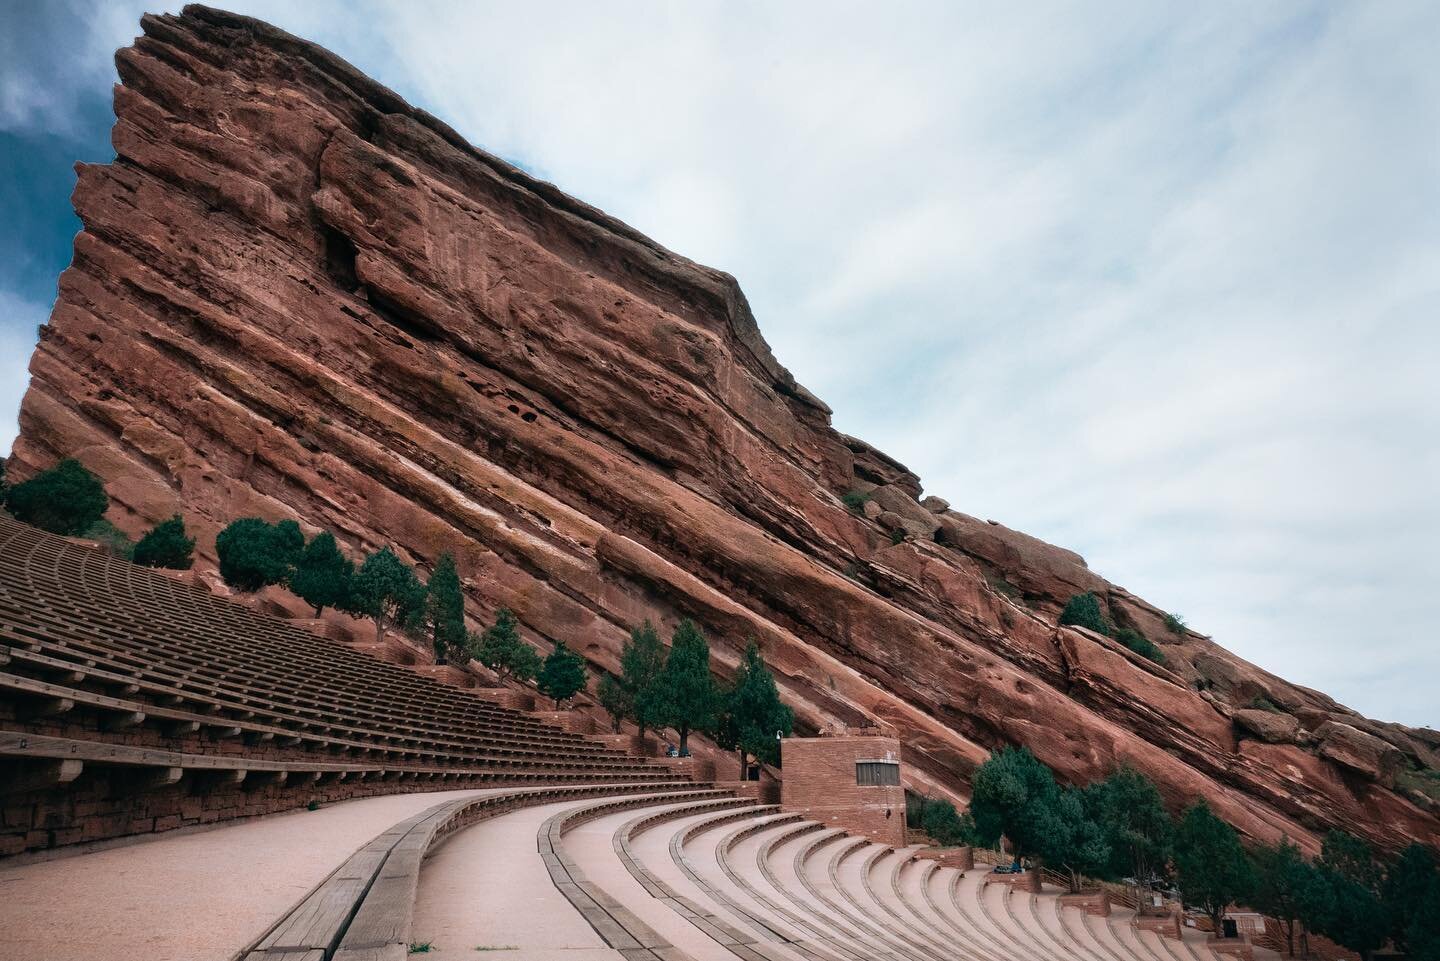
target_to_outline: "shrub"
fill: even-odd
[[[102,482],[76,460],[67,458],[52,468],[11,488],[6,498],[6,506],[16,518],[56,534],[71,536],[82,535],[100,520],[109,506]]]
[[[1129,649],[1157,663],[1163,664],[1165,660],[1163,652],[1152,642],[1136,629],[1127,627],[1118,629],[1115,634],[1115,639]]]
[[[325,607],[340,607],[348,602],[352,592],[353,564],[340,551],[332,534],[326,531],[315,536],[300,555],[289,582],[293,592],[315,607],[315,617],[320,617]]]
[[[856,513],[862,513],[864,505],[873,497],[871,492],[854,489],[842,495],[841,500],[847,508]]]
[[[892,545],[898,545],[904,542],[906,535],[904,528],[895,528],[890,531],[890,538]]]
[[[572,697],[585,687],[586,677],[584,662],[580,655],[570,650],[562,640],[558,642],[550,654],[545,658],[537,677],[537,687],[540,692],[554,701],[556,710],[560,709],[560,703]]]
[[[1267,697],[1261,696],[1255,696],[1248,704],[1249,708],[1277,714],[1285,713],[1271,701]]]
[[[188,570],[193,564],[194,539],[187,537],[183,519],[177,514],[171,518],[158,523],[135,545],[132,561],[142,566],[180,570]]]
[[[1173,634],[1180,635],[1185,632],[1186,626],[1183,617],[1177,614],[1167,613],[1164,619],[1164,626]]]
[[[1103,615],[1099,600],[1092,591],[1072,596],[1066,604],[1060,617],[1060,624],[1080,626],[1108,636],[1111,632],[1111,627]]]
[[[270,585],[287,583],[294,566],[304,546],[304,537],[295,521],[285,521],[272,525],[259,518],[242,518],[231,523],[217,536],[216,546],[221,576],[227,585],[238,591],[251,593]]]
[[[939,845],[945,847],[975,844],[975,825],[974,820],[969,813],[959,814],[951,801],[941,800],[926,800],[920,820],[920,828]]]

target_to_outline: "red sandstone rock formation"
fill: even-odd
[[[968,774],[992,746],[1024,742],[1067,779],[1091,778],[1127,761],[1154,777],[1175,804],[1203,795],[1244,831],[1265,839],[1285,832],[1307,843],[1326,826],[1352,827],[1391,847],[1413,837],[1440,843],[1440,822],[1425,796],[1389,789],[1398,770],[1435,764],[1435,734],[1374,722],[1243,662],[1195,632],[1169,633],[1161,612],[1094,574],[1076,554],[950,510],[898,462],[829,426],[829,410],[773,358],[734,279],[669,252],[623,224],[489,155],[327,52],[253,20],[194,6],[179,16],[145,17],[142,37],[118,54],[113,164],[80,166],[74,204],[84,226],[33,363],[11,470],[19,478],[72,454],[107,478],[115,522],[132,532],[179,509],[198,532],[203,569],[219,527],[237,516],[289,517],[334,531],[355,553],[389,543],[422,565],[447,549],[458,556],[476,620],[508,605],[533,638],[563,638],[601,668],[612,668],[630,625],[693,616],[707,627],[727,668],[748,636],[759,640],[804,728],[882,723],[901,734],[916,783],[964,795]],[[1161,643],[1167,662],[1157,666],[1100,635],[1055,626],[1065,599],[1096,590],[1113,618]],[[1275,722],[1232,714],[1262,697],[1297,723]],[[872,495],[859,511],[839,499],[856,489]]]

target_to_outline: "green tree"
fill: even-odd
[[[1134,877],[1139,885],[1147,883],[1169,860],[1174,826],[1156,786],[1144,775],[1127,765],[1119,768],[1103,781],[1091,787],[1099,794],[1097,819],[1103,827],[1112,855],[1111,874]]]
[[[325,607],[343,607],[347,605],[352,591],[353,565],[340,551],[333,535],[326,531],[317,534],[303,550],[290,578],[290,587],[293,592],[315,607],[315,617],[320,617]]]
[[[706,733],[714,731],[719,718],[720,692],[710,671],[708,644],[697,625],[686,618],[677,626],[663,671],[654,686],[653,702],[647,697],[647,710],[653,709],[659,723],[676,730],[680,756],[688,756],[688,737],[692,731]]]
[[[1375,858],[1373,850],[1366,841],[1350,833],[1331,829],[1322,840],[1322,851],[1319,861],[1320,866],[1346,879],[1373,891],[1378,891],[1383,878],[1382,868]]]
[[[452,555],[447,552],[441,554],[427,583],[425,606],[425,624],[430,632],[437,664],[447,664],[450,656],[465,651],[467,637],[464,621],[464,601],[457,569]]]
[[[101,519],[109,505],[102,482],[75,459],[66,458],[52,468],[10,488],[5,501],[10,513],[18,519],[54,533],[67,536],[80,536]]]
[[[642,709],[642,701],[654,700],[647,695],[664,667],[664,648],[653,626],[647,619],[641,627],[633,629],[627,642],[623,645],[620,657],[620,675],[604,675],[598,686],[597,697],[611,718],[613,730],[618,733],[623,721],[631,720],[636,723],[642,736],[647,728],[654,726],[653,720]]]
[[[1253,855],[1255,884],[1251,898],[1252,906],[1259,911],[1276,919],[1286,933],[1287,953],[1293,957],[1295,952],[1295,931],[1297,922],[1301,919],[1307,885],[1312,883],[1314,870],[1305,860],[1299,848],[1287,838],[1283,837],[1277,845],[1256,847]]]
[[[969,813],[960,814],[952,803],[944,799],[926,799],[919,825],[924,832],[941,846],[951,846],[970,845],[975,842],[975,823]]]
[[[1060,624],[1080,626],[1107,635],[1111,633],[1111,627],[1103,615],[1099,600],[1092,591],[1072,596],[1066,604],[1060,617]]]
[[[657,728],[663,723],[659,715],[659,701],[656,695],[659,679],[664,670],[666,653],[658,633],[647,619],[640,627],[632,630],[630,640],[622,650],[619,682],[628,700],[628,717],[636,723],[639,735],[643,736],[647,730]]]
[[[597,683],[596,698],[609,717],[613,733],[620,734],[622,722],[629,718],[633,708],[633,699],[623,685],[620,677],[606,672]]]
[[[228,525],[217,537],[216,546],[221,576],[227,585],[242,592],[251,593],[268,586],[287,582],[304,544],[303,535],[294,521],[285,521],[272,525],[259,518],[241,518]]]
[[[777,764],[780,760],[778,734],[783,735],[793,732],[794,714],[780,699],[776,682],[763,661],[757,644],[752,640],[748,644],[729,691],[724,696],[723,712],[717,731],[717,739],[721,746],[738,752],[741,781],[746,778],[749,756],[764,763]]]
[[[1099,819],[1104,794],[1095,784],[1082,788],[1061,786],[1057,804],[1058,816],[1065,822],[1065,831],[1057,838],[1059,845],[1052,845],[1045,855],[1045,860],[1062,868],[1068,873],[1071,893],[1078,892],[1085,877],[1102,877],[1107,874],[1114,857],[1106,832]]]
[[[562,640],[557,642],[553,650],[544,660],[537,677],[537,689],[544,695],[553,699],[557,711],[560,707],[560,703],[572,697],[585,687],[586,677],[584,662],[581,656],[568,648]]]
[[[535,677],[541,668],[541,661],[538,653],[520,637],[514,615],[505,607],[498,611],[495,623],[478,638],[472,641],[474,654],[482,663],[496,672],[502,680],[510,678],[524,682]]]
[[[376,642],[382,640],[385,629],[394,624],[415,624],[418,620],[424,608],[425,590],[412,569],[406,565],[388,548],[383,548],[366,558],[352,580],[352,590],[345,606],[353,613],[372,618],[376,625]]]
[[[1234,828],[1216,816],[1203,798],[1187,809],[1175,831],[1174,854],[1178,885],[1186,902],[1200,907],[1211,919],[1216,932],[1221,931],[1223,912],[1230,903],[1249,896],[1253,880],[1250,864]]]
[[[1404,940],[1411,961],[1440,961],[1440,877],[1432,877],[1429,883],[1416,897],[1416,908],[1412,920],[1405,931]]]
[[[973,779],[970,812],[974,818],[982,844],[994,844],[1003,836],[1010,841],[1015,857],[1037,857],[1043,860],[1067,849],[1072,839],[1073,825],[1062,808],[1061,793],[1051,771],[1026,748],[1005,747],[994,753],[977,769]]]
[[[182,517],[177,513],[169,519],[158,523],[135,545],[132,555],[133,562],[142,566],[180,570],[188,570],[193,564],[194,539],[186,536],[186,530]]]
[[[1333,914],[1327,923],[1317,929],[1336,942],[1357,952],[1367,960],[1373,952],[1384,945],[1388,932],[1387,913],[1374,890],[1359,882],[1321,868],[1328,873],[1333,897]]]
[[[1403,950],[1408,946],[1409,934],[1413,926],[1430,907],[1425,901],[1440,881],[1440,875],[1434,854],[1426,847],[1412,842],[1388,868],[1381,889],[1381,899],[1389,914],[1389,930],[1398,947]],[[1440,912],[1440,902],[1433,907]]]

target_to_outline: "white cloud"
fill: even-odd
[[[1429,688],[1440,658],[1428,635],[1440,537],[1440,398],[1440,179],[1440,73],[1432,63],[1440,10],[1400,0],[1382,5],[1126,4],[910,5],[900,17],[863,4],[368,4],[362,13],[322,4],[239,4],[336,50],[468,135],[690,256],[738,276],[778,357],[836,410],[836,425],[900,456],[955,505],[1082,551],[1099,572],[1187,618],[1237,652],[1378,717],[1440,724]]]

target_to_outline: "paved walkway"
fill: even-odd
[[[442,801],[490,791],[453,791],[382,796],[337,803],[313,812],[300,811],[193,834],[165,837],[102,851],[0,870],[0,961],[226,961],[260,935],[359,847],[393,824]],[[540,865],[531,835],[531,860]]]
[[[537,833],[544,821],[559,811],[595,803],[593,798],[520,809],[479,823],[451,836],[423,862],[411,938],[418,943],[429,942],[433,949],[424,957],[451,958],[495,958],[507,961],[623,961],[621,953],[609,947],[555,886],[538,852]]]

